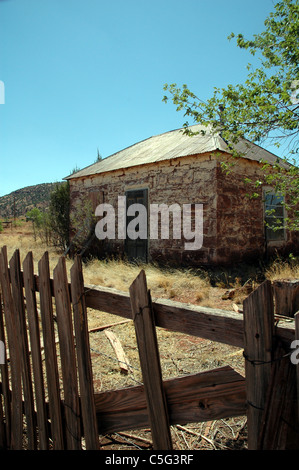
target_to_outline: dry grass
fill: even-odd
[[[129,287],[139,273],[142,268],[146,274],[148,287],[151,291],[152,296],[156,298],[166,298],[179,300],[186,299],[193,302],[201,302],[208,299],[211,286],[208,276],[203,273],[198,274],[190,270],[168,269],[163,269],[154,265],[140,265],[132,264],[122,260],[109,260],[108,262],[96,260],[92,260],[84,266],[84,279],[87,284],[100,285],[115,288],[122,291],[128,291]]]
[[[49,252],[50,267],[51,272],[56,265],[62,253],[60,253],[53,247],[46,246],[38,237],[35,241],[31,222],[26,222],[22,219],[19,219],[16,226],[11,229],[9,228],[4,229],[0,234],[0,247],[7,246],[8,258],[9,260],[17,248],[20,251],[21,263],[29,251],[32,251],[35,264],[35,271],[37,274],[37,265],[46,250]],[[70,259],[66,262],[71,266]]]
[[[282,280],[282,279],[286,280],[299,279],[299,258],[290,258],[289,260],[285,260],[278,258],[266,269],[265,274],[266,278],[272,281],[277,280]]]
[[[83,265],[84,279],[86,284],[98,285],[106,287],[111,287],[123,291],[128,291],[130,285],[139,273],[141,269],[145,269],[149,290],[150,288],[153,297],[160,298],[170,298],[180,300],[188,299],[189,302],[202,302],[208,300],[211,286],[208,276],[203,272],[194,272],[190,270],[170,269],[162,269],[154,265],[138,265],[129,263],[123,260],[114,259],[107,261],[93,260],[89,261]],[[21,220],[15,228],[11,229],[5,229],[0,235],[0,246],[7,246],[8,256],[8,260],[12,256],[15,250],[20,249],[21,263],[30,250],[33,254],[35,269],[36,274],[38,270],[38,262],[47,250],[49,254],[50,268],[50,272],[52,272],[62,254],[53,247],[47,246],[38,239],[34,240],[31,223],[27,223]],[[66,261],[68,271],[72,264],[72,260],[67,258]]]

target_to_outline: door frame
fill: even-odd
[[[126,202],[126,208],[125,212],[126,214],[125,218],[126,236],[125,240],[124,249],[125,253],[129,260],[131,259],[128,254],[128,245],[127,228],[128,224],[127,215],[127,197],[128,193],[135,193],[142,192],[143,194],[143,198],[145,201],[145,205],[147,212],[147,238],[142,241],[145,243],[145,248],[144,252],[145,256],[144,262],[147,263],[149,258],[149,213],[148,209],[149,203],[149,188],[147,187],[141,186],[143,187],[135,187],[129,188],[125,190]]]

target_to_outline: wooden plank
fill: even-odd
[[[244,346],[243,323],[243,317],[235,312],[205,307],[182,303],[166,299],[158,299],[152,302],[156,326],[168,329],[170,331],[179,332],[230,345],[243,348]],[[110,288],[85,285],[86,303],[86,307],[109,313],[132,320],[130,300],[129,294]],[[295,338],[295,325],[293,319],[284,319],[281,317],[275,328],[275,334],[284,345],[288,346]],[[54,297],[53,281],[54,280],[50,279],[50,287],[52,295]],[[39,292],[39,277],[35,276],[36,287]]]
[[[135,329],[138,348],[148,410],[154,449],[159,450],[171,450],[172,446],[167,405],[163,385],[159,354],[155,326],[150,296],[147,286],[145,274],[144,270],[142,270],[130,287],[130,294],[132,313]]]
[[[5,247],[3,247],[0,254],[0,278],[4,307],[4,312],[7,335],[10,360],[11,394],[11,423],[10,436],[7,437],[10,444],[10,449],[15,450],[22,450],[23,427],[22,396],[20,345],[17,339],[17,329],[10,283],[10,275],[8,269],[7,252]]]
[[[2,400],[0,400],[0,450],[6,450],[7,447],[6,442],[6,431],[5,426],[3,409]]]
[[[70,299],[65,262],[65,258],[61,257],[53,272],[55,301],[59,339],[61,368],[63,381],[64,399],[65,431],[68,450],[81,450],[81,436],[80,413],[76,362]]]
[[[47,450],[49,447],[48,424],[48,419],[46,411],[46,405],[42,362],[40,338],[40,332],[38,315],[35,291],[34,274],[33,257],[32,252],[29,252],[26,257],[23,263],[24,281],[29,332],[32,360],[32,365],[34,377],[35,396],[37,413],[37,421],[39,433],[39,442],[41,450]]]
[[[263,413],[266,401],[266,396],[271,374],[272,346],[274,330],[274,311],[271,281],[266,281],[261,285],[246,298],[243,304],[244,314],[244,348],[247,398],[248,404],[247,422],[248,428],[248,448],[251,450],[256,450],[258,446],[258,438],[260,431]]]
[[[76,350],[77,354],[78,370],[80,389],[80,398],[83,426],[87,451],[99,449],[99,440],[95,406],[93,382],[92,363],[91,361],[87,312],[85,302],[84,285],[81,258],[77,257],[71,269],[71,292],[73,309],[74,327],[76,342]]]
[[[275,309],[275,313],[286,316],[294,317],[295,313],[299,310],[299,280],[274,280],[273,283],[274,299]]]
[[[114,350],[119,363],[120,370],[125,374],[127,374],[128,373],[130,369],[129,362],[126,356],[119,339],[116,335],[116,334],[111,331],[105,331],[106,336],[110,342]]]
[[[239,347],[243,347],[243,317],[235,312],[231,312],[218,309],[212,309],[173,301],[165,299],[152,300],[152,306],[154,313],[156,326],[166,328],[171,331],[176,331],[232,345]],[[114,314],[126,318],[131,319],[132,315],[129,295],[111,288],[98,287],[86,285],[86,303],[87,307]]]
[[[105,330],[106,329],[108,329],[112,327],[127,323],[129,323],[133,320],[122,320],[122,321],[111,323],[103,325],[93,328],[89,329],[89,333],[92,333]]]
[[[29,351],[27,329],[25,314],[25,310],[23,288],[23,284],[21,280],[21,267],[19,250],[16,249],[9,263],[10,267],[10,271],[12,291],[18,338],[21,349],[21,355],[22,377],[25,408],[26,424],[27,426],[26,433],[28,441],[28,450],[34,450],[37,448],[37,442],[35,416],[33,390],[31,369]]]
[[[298,438],[294,431],[298,426],[297,414],[294,407],[296,390],[295,383],[295,368],[284,348],[279,343],[275,349],[271,371],[271,375],[261,425],[261,429],[258,441],[258,450],[279,450],[294,449],[298,448]]]
[[[5,345],[5,363],[0,366],[2,383],[1,384],[2,388],[2,392],[4,400],[5,424],[5,435],[6,447],[8,450],[11,446],[10,438],[11,440],[11,394],[9,386],[9,373],[7,359],[7,348],[6,335],[4,325],[4,312],[2,308],[2,302],[1,291],[0,293],[0,339]],[[5,257],[4,261],[7,267],[7,256],[6,247],[4,247],[2,251]],[[0,278],[0,287],[1,285],[1,276]],[[10,280],[10,275],[8,272],[9,278]],[[1,251],[0,254],[1,257]]]
[[[51,435],[54,450],[64,450],[64,442],[62,422],[61,405],[58,370],[57,355],[55,341],[53,314],[52,296],[50,282],[49,261],[48,252],[45,252],[38,264],[39,276],[40,308],[44,346],[45,359],[47,379],[47,385],[49,404],[49,410],[51,425]]]
[[[244,323],[243,316],[233,311],[229,311],[187,304],[166,299],[158,299],[152,301],[152,305],[155,317],[155,323],[157,327],[165,328],[171,331],[179,332],[230,345],[242,348],[244,347]],[[131,319],[131,311],[130,298],[128,294],[111,288],[101,287],[86,285],[86,307],[120,316],[126,318]],[[294,340],[295,334],[295,327],[293,321],[288,322],[281,319],[276,328],[276,334],[283,343],[287,345]]]
[[[246,415],[246,402],[245,379],[230,367],[226,366],[220,368],[178,378],[165,380],[163,383],[168,406],[170,425],[208,421],[230,417]],[[147,410],[147,405],[144,386],[137,386],[106,392],[102,392],[95,395],[95,399],[99,430],[101,434],[133,429],[146,428],[150,425]]]

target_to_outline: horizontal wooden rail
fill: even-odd
[[[221,343],[242,348],[244,347],[244,332],[243,315],[235,312],[187,304],[166,299],[157,299],[152,302],[156,326],[164,328],[170,331],[180,332],[186,334]],[[122,292],[112,288],[89,285],[85,285],[85,295],[86,307],[123,317],[123,318],[132,319],[132,314],[129,293]],[[286,319],[280,316],[276,318],[275,334],[288,348],[295,337],[295,320],[290,318]],[[39,276],[35,274],[35,289],[39,292]],[[54,296],[53,283],[53,279],[50,279],[50,284],[53,297]],[[71,287],[69,282],[70,296],[71,294]]]
[[[245,378],[229,366],[219,368],[163,381],[167,402],[170,425],[193,423],[246,415],[247,409]],[[98,431],[101,435],[133,429],[149,428],[149,420],[144,386],[140,385],[94,394]],[[50,418],[49,403],[45,403],[47,417]],[[25,407],[24,400],[21,407],[24,413]],[[3,387],[0,382],[0,393],[3,393]],[[82,426],[82,436],[84,436],[84,430]],[[61,406],[65,402],[61,400]],[[34,415],[36,420],[36,412]]]
[[[244,331],[242,314],[230,311],[199,306],[164,299],[152,300],[152,304],[155,316],[155,323],[157,327],[161,327],[171,331],[175,331],[234,346],[244,348]],[[85,285],[86,303],[87,307],[113,314],[126,318],[132,318],[129,294],[110,288]],[[295,323],[293,319],[285,319],[280,316],[276,318],[275,332],[278,338],[285,344],[289,346],[291,342],[295,339]]]
[[[173,379],[163,381],[168,409],[170,424],[184,424],[219,419],[236,416],[246,415],[246,403],[245,378],[228,366],[225,367]],[[137,386],[95,394],[95,402],[99,433],[102,434],[131,429],[145,428],[149,426],[149,421],[144,386]]]

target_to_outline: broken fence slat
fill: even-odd
[[[95,450],[99,449],[99,441],[95,407],[93,383],[92,365],[91,361],[89,339],[87,314],[85,302],[84,287],[81,258],[76,257],[74,264],[71,269],[71,290],[73,310],[74,326],[76,341],[76,348],[77,356],[80,391],[80,399],[84,432],[87,450]]]
[[[132,321],[128,319],[129,320],[124,320],[117,322],[111,323],[104,325],[103,325],[89,329],[89,333],[92,333],[105,330],[106,329],[116,326],[127,323],[129,323]]]
[[[116,335],[116,334],[111,331],[106,331],[104,332],[115,352],[117,358],[119,362],[119,366],[122,372],[126,374],[129,372],[130,368],[129,362],[125,354],[119,339]]]
[[[145,272],[142,270],[130,287],[130,294],[132,313],[135,329],[144,384],[154,448],[157,450],[172,450],[172,445],[167,405],[163,386],[157,339],[152,308],[150,295],[147,286]]]

